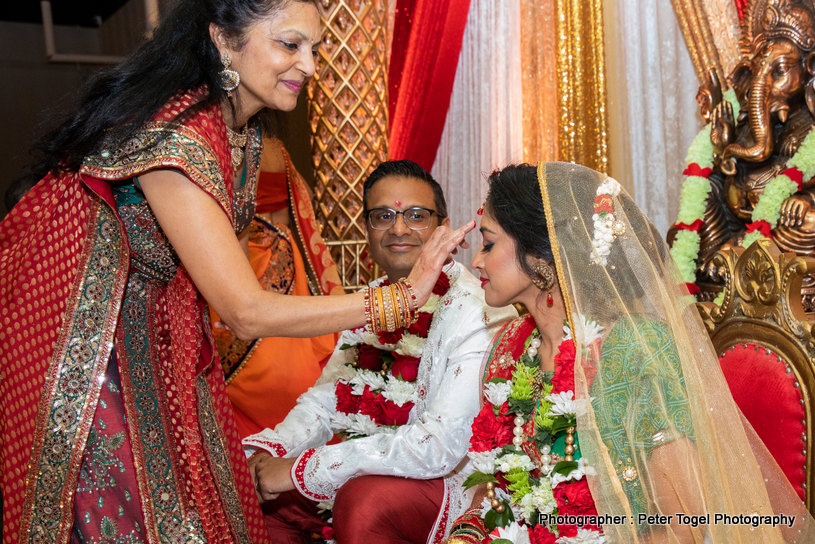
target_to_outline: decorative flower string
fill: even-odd
[[[599,527],[566,525],[543,522],[550,517],[540,515],[596,515],[596,510],[584,476],[588,468],[582,458],[574,459],[572,454],[580,452],[575,437],[576,415],[574,395],[575,345],[568,327],[564,327],[566,335],[555,358],[555,372],[541,372],[538,351],[541,342],[536,328],[525,342],[524,350],[513,366],[499,370],[484,384],[484,395],[487,401],[474,422],[469,455],[477,471],[466,480],[466,488],[487,482],[487,496],[481,506],[481,518],[493,538],[500,538],[516,544],[534,542],[554,542],[565,544],[572,542],[601,543],[606,541]],[[584,339],[587,346],[598,340],[602,327],[581,317],[578,329],[589,336]],[[565,436],[565,456],[559,456],[553,450],[553,443]]]
[[[610,252],[612,243],[615,237],[622,234],[625,228],[623,223],[615,220],[613,205],[613,198],[617,196],[621,190],[620,183],[608,176],[598,188],[594,202],[594,213],[592,217],[594,225],[594,231],[592,243],[593,249],[591,257],[591,263],[606,265],[608,256]]]
[[[754,208],[751,218],[752,222],[747,225],[747,232],[742,243],[743,248],[749,247],[755,240],[772,238],[771,232],[777,225],[780,215],[781,206],[786,199],[803,188],[803,181],[811,179],[815,174],[815,138],[811,129],[798,149],[786,164],[786,168],[774,177],[766,186]]]
[[[699,232],[703,226],[705,208],[711,188],[709,177],[713,170],[713,148],[710,138],[712,124],[707,124],[695,137],[688,151],[686,159],[685,179],[681,193],[679,211],[675,225],[678,230],[670,251],[691,293],[700,291],[696,283],[696,271],[701,239]],[[797,151],[786,164],[786,168],[768,183],[755,206],[751,216],[752,222],[747,224],[742,246],[746,248],[759,239],[772,237],[771,232],[778,224],[781,206],[786,199],[802,188],[803,181],[815,177],[815,138],[811,130]],[[723,98],[732,105],[734,118],[738,118],[740,105],[733,89],[728,89]]]
[[[338,380],[336,384],[337,411],[332,417],[332,429],[349,438],[357,438],[383,432],[395,432],[396,428],[406,423],[417,398],[417,383],[418,369],[433,317],[441,298],[449,290],[450,284],[448,276],[442,272],[428,301],[419,309],[416,321],[408,327],[375,335],[363,327],[351,331],[348,343],[341,345],[340,350],[355,349],[354,360],[348,364],[353,370],[351,377]]]

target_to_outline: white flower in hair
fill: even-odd
[[[500,407],[508,399],[511,392],[512,386],[511,381],[505,381],[503,382],[492,382],[484,384],[484,394],[486,398],[492,405]]]
[[[603,182],[598,188],[597,193],[600,194],[608,194],[613,197],[618,196],[621,191],[621,185],[613,178],[607,177]]]
[[[594,233],[592,243],[592,249],[591,262],[595,264],[607,265],[607,258],[611,249],[611,244],[624,227],[621,222],[615,222],[613,200],[621,191],[620,183],[608,176],[598,188],[594,202],[594,213],[592,217],[594,225]]]

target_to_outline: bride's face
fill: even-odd
[[[518,261],[515,241],[501,227],[489,213],[485,210],[482,216],[480,231],[482,235],[482,244],[472,261],[471,266],[479,272],[482,286],[485,293],[485,300],[490,306],[499,307],[518,302],[527,304],[534,299],[540,291],[533,285],[530,278],[522,268]]]

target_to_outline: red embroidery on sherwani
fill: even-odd
[[[448,521],[450,514],[450,502],[449,495],[445,492],[444,500],[439,517],[434,528],[434,529],[447,527]],[[440,544],[444,539],[446,531],[435,530],[435,535],[433,540],[433,544]]]
[[[313,492],[308,489],[305,480],[305,475],[308,462],[316,453],[316,449],[308,449],[299,456],[292,468],[291,474],[293,482],[299,492],[309,499],[316,501],[324,501],[332,499],[329,496]]]
[[[287,451],[281,444],[265,440],[259,439],[253,439],[253,442],[257,442],[258,446],[266,450],[273,454],[277,457],[284,457],[287,453]]]

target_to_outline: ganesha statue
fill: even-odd
[[[703,288],[715,280],[716,272],[709,261],[717,250],[730,246],[746,245],[761,237],[772,238],[781,249],[803,255],[815,255],[815,136],[812,132],[815,116],[815,0],[752,0],[742,22],[741,61],[728,77],[729,90],[724,93],[714,74],[701,86],[697,97],[702,115],[709,123],[691,147],[678,220],[669,233],[673,253],[688,282]]]

